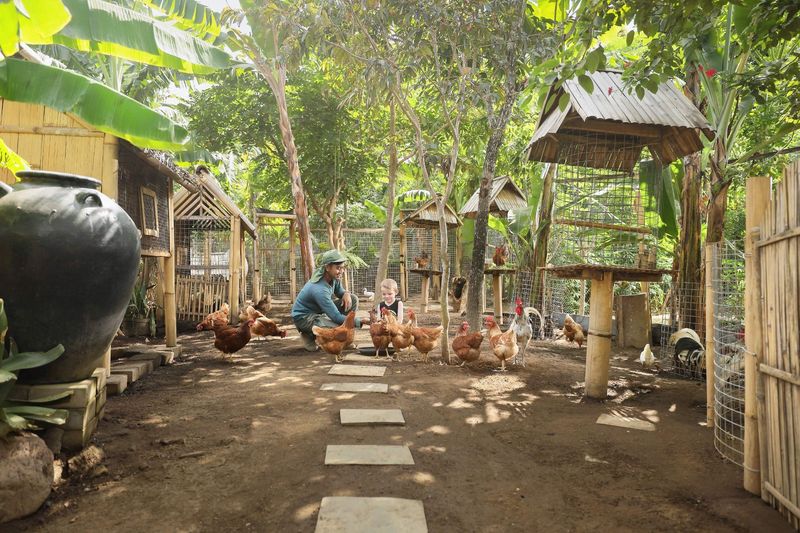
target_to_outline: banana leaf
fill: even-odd
[[[0,0],[0,58],[17,54],[20,42],[31,42],[46,39],[64,27],[70,21],[70,13],[60,0]]]
[[[46,352],[27,352],[16,354],[0,362],[0,369],[9,372],[25,369],[37,368],[51,362],[60,356],[64,351],[64,346],[60,344]]]
[[[17,379],[17,376],[11,372],[1,369],[0,370],[0,383],[3,383],[13,381]]]
[[[169,68],[192,74],[207,74],[219,69],[231,67],[234,63],[231,57],[224,51],[180,29],[124,7],[99,0],[63,0],[72,15],[70,22],[56,34],[27,40],[31,44],[58,44],[80,51],[100,53],[156,66]]]
[[[657,209],[657,213],[662,225],[659,231],[677,238],[678,232],[678,215],[676,204],[675,189],[673,185],[670,165],[660,166],[651,161],[641,161],[639,172],[640,187],[646,189],[647,195],[644,199],[647,206],[652,206],[656,197],[660,198]],[[655,213],[656,209],[646,209]]]
[[[157,10],[163,13],[177,24],[182,29],[198,34],[202,33],[214,38],[218,36],[222,33],[219,14],[205,6],[192,0],[143,0],[144,3]]]
[[[12,406],[4,408],[6,415],[17,415],[26,419],[36,420],[58,425],[65,423],[70,413],[65,409],[56,409],[44,407],[22,405],[20,406]]]
[[[8,58],[0,61],[0,97],[14,101],[44,105],[59,111],[71,113],[99,130],[127,140],[140,147],[167,150],[182,149],[188,141],[188,132],[164,116],[100,83],[79,74],[64,70],[17,59]]]
[[[30,168],[27,162],[18,154],[12,150],[0,138],[0,168],[7,168],[14,174],[21,170],[26,170]]]

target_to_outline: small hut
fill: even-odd
[[[256,224],[258,237],[254,242],[253,252],[254,262],[252,286],[253,290],[253,299],[257,300],[268,293],[274,298],[287,298],[293,303],[297,294],[297,258],[295,254],[297,249],[296,216],[291,210],[284,211],[256,208]]]
[[[199,167],[196,173],[197,191],[180,190],[175,196],[176,284],[177,315],[179,320],[198,321],[227,301],[235,310],[246,297],[246,282],[248,266],[245,256],[245,240],[248,235],[253,239],[257,238],[255,227],[227,194],[222,189],[214,176],[204,167]],[[231,319],[235,322],[237,313],[232,313]]]
[[[657,232],[661,230],[660,202],[672,201],[668,163],[702,149],[701,134],[713,140],[713,131],[699,110],[670,82],[661,84],[655,93],[646,93],[641,100],[624,88],[620,72],[601,71],[589,74],[594,90],[586,91],[577,80],[568,80],[558,89],[551,89],[546,101],[552,103],[542,111],[537,128],[527,148],[530,160],[557,163],[555,202],[549,252],[553,266],[546,269],[557,278],[592,280],[587,348],[586,393],[589,397],[606,398],[611,332],[613,281],[657,282],[670,269],[659,269],[657,263]],[[558,104],[563,94],[569,95],[569,104],[561,110]],[[645,150],[649,160],[639,164]]]
[[[510,176],[494,177],[489,195],[489,213],[503,218],[507,217],[509,212],[515,209],[524,208],[528,205],[527,199],[521,189],[511,180]],[[490,267],[485,270],[486,274],[492,275],[492,280],[494,303],[494,312],[502,324],[503,318],[502,300],[503,294],[503,281],[502,277],[508,270]],[[480,189],[477,189],[458,213],[464,218],[474,219],[477,215]],[[502,244],[507,244],[504,237],[499,232],[491,231],[489,235],[489,244],[493,245],[493,248],[487,247],[485,258],[486,262],[490,261],[493,255],[493,249]],[[485,285],[481,295],[483,304],[485,304]],[[511,261],[515,262],[516,258],[510,257]]]
[[[432,276],[435,290],[440,286],[441,271],[434,268],[440,261],[439,217],[434,199],[430,199],[412,212],[401,212],[399,227],[400,249],[400,293],[404,301],[408,299],[409,285],[408,271],[422,276],[421,291],[423,302],[423,312],[427,311],[427,304],[429,293],[430,280]],[[462,222],[452,208],[445,204],[445,216],[448,230],[454,230],[461,226]],[[451,231],[449,242],[453,244],[449,250],[442,252],[447,254],[451,265],[454,263],[456,251],[459,247],[456,242],[457,232]],[[427,256],[427,264],[423,265],[415,260]],[[409,258],[415,268],[409,268]]]

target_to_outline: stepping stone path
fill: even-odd
[[[363,392],[384,393],[388,393],[388,384],[378,383],[328,383],[322,385],[319,390],[324,391],[349,392]]]
[[[401,445],[328,445],[326,450],[325,465],[415,465],[414,461],[409,448]]]
[[[648,421],[616,414],[601,414],[596,421],[597,424],[647,431],[655,431],[656,427],[653,423]]]
[[[387,497],[324,497],[321,503],[315,533],[427,533],[428,530],[422,501]],[[409,447],[397,445],[327,445],[325,465],[415,465]],[[342,426],[385,425],[406,425],[403,413],[398,409],[340,409],[340,422]],[[379,377],[385,376],[386,366],[336,364],[329,370],[328,375]],[[388,392],[388,384],[368,383],[330,383],[321,385],[321,391],[352,392]],[[372,357],[349,354],[345,358],[345,362],[380,362]]]
[[[385,357],[380,357],[368,356],[356,354],[347,354],[343,359],[344,362],[349,362],[360,363],[364,362],[369,363],[377,363],[384,364],[389,360]]]
[[[328,373],[330,375],[356,376],[367,377],[381,377],[385,374],[386,368],[385,366],[381,367],[357,365],[334,364]]]

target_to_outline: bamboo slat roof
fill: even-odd
[[[439,223],[439,218],[434,199],[430,199],[410,214],[401,219],[400,223],[408,226],[437,227]],[[445,217],[448,228],[454,228],[462,225],[461,221],[453,210],[449,205],[445,204]]]
[[[672,81],[661,83],[656,93],[647,92],[640,100],[632,90],[624,88],[621,73],[610,71],[599,71],[588,74],[594,85],[592,92],[587,92],[576,79],[567,80],[556,92],[551,88],[547,101],[552,103],[543,111],[538,126],[527,148],[529,159],[538,161],[631,171],[638,160],[642,149],[646,147],[664,164],[703,149],[701,134],[711,141],[714,137],[714,131],[703,115],[680,91]],[[570,96],[569,104],[561,111],[557,101],[564,92]],[[597,134],[608,134],[605,139]]]
[[[174,196],[175,221],[186,220],[192,220],[199,216],[208,217],[224,220],[232,216],[237,216],[241,221],[244,230],[256,239],[256,228],[221,187],[214,176],[204,167],[200,167],[196,173],[196,179],[198,186],[198,192],[194,193],[182,188]]]
[[[527,200],[524,194],[508,175],[494,178],[489,197],[489,212],[500,214],[505,217],[510,210],[525,207],[527,206]],[[462,217],[469,218],[475,218],[478,210],[479,190],[476,190],[459,212]]]

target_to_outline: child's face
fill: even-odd
[[[397,293],[393,289],[389,288],[381,287],[381,294],[383,298],[385,303],[389,304],[393,302]]]

